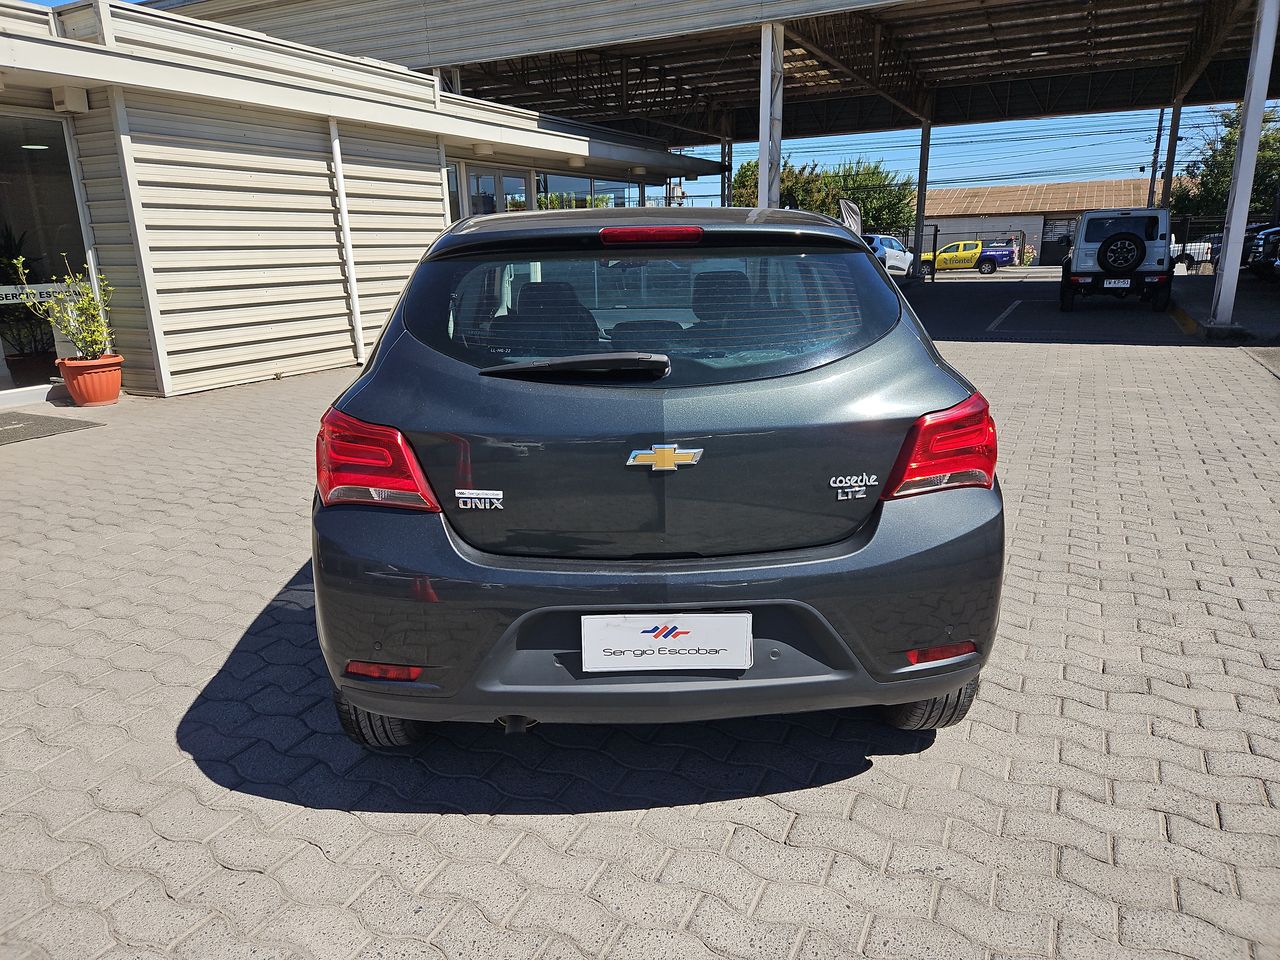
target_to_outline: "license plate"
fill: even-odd
[[[1103,288],[1129,288],[1131,281],[1128,279],[1104,279]]]
[[[590,672],[681,670],[745,670],[752,665],[751,615],[747,613],[717,614],[681,614],[668,612],[659,614],[592,616],[582,616],[582,641],[583,671]]]

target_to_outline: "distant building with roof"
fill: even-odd
[[[1048,261],[1053,262],[1062,238],[1072,235],[1081,212],[1097,209],[1146,206],[1150,181],[1146,178],[1043,183],[931,189],[926,193],[925,248],[931,248],[934,224],[939,227],[938,248],[962,239],[1009,240],[1027,244],[1036,251],[1037,259],[1049,247]]]

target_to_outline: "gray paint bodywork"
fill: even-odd
[[[355,505],[317,506],[313,519],[318,630],[331,673],[350,701],[376,712],[425,719],[491,720],[506,713],[563,721],[677,720],[919,699],[957,689],[985,663],[996,626],[1003,561],[1003,509],[999,489],[958,489],[898,500],[838,501],[827,480],[853,471],[888,475],[915,419],[965,400],[974,389],[942,361],[905,303],[901,320],[881,339],[852,356],[805,372],[766,380],[673,389],[584,386],[480,377],[475,367],[437,352],[407,333],[398,309],[369,368],[336,405],[358,419],[397,426],[409,439],[446,511],[439,515]],[[582,674],[578,620],[583,613],[677,610],[753,611],[756,663],[743,675]],[[779,244],[807,232],[866,249],[835,222],[792,211],[600,212],[486,218],[455,227],[432,246],[430,257],[554,236],[561,245],[614,222],[693,222],[735,235],[777,232]],[[626,470],[627,450],[673,441],[707,450],[697,468],[664,474]],[[417,683],[359,682],[341,676],[349,658],[426,666]],[[918,668],[906,666],[906,649],[972,639],[978,655]],[[450,496],[456,485],[503,488],[507,505],[499,512],[462,511]]]

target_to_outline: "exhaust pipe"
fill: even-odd
[[[498,718],[498,722],[503,726],[504,730],[507,735],[525,734],[531,725],[536,724],[536,721],[526,716],[520,715],[503,715]]]

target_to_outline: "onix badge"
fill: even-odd
[[[627,466],[641,465],[650,467],[652,471],[675,471],[680,466],[694,465],[698,463],[703,453],[703,449],[680,449],[677,443],[668,445],[654,445],[648,450],[633,450],[627,461]]]

